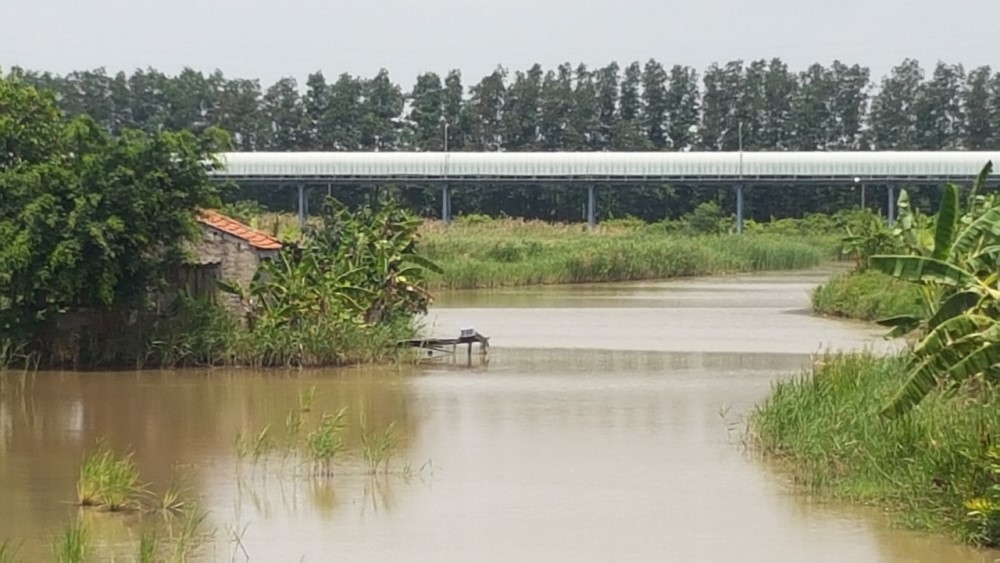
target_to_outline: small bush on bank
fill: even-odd
[[[844,273],[833,277],[823,285],[817,287],[812,294],[812,310],[825,315],[872,321],[900,315],[917,315],[921,310],[919,290],[915,285],[902,282],[884,274],[874,271]]]

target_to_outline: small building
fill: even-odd
[[[115,364],[126,358],[140,357],[146,350],[148,330],[156,319],[168,314],[180,291],[185,290],[192,295],[210,298],[235,314],[237,319],[245,319],[246,309],[238,296],[219,293],[216,280],[227,280],[239,283],[241,287],[248,288],[263,261],[276,258],[283,246],[277,239],[215,211],[202,211],[197,219],[201,229],[200,235],[190,242],[188,249],[189,260],[169,277],[166,288],[155,296],[156,308],[150,316],[134,310],[85,308],[64,312],[55,316],[51,327],[45,336],[49,362],[55,365],[82,365]]]
[[[197,219],[202,228],[201,237],[192,242],[191,261],[182,270],[177,281],[178,287],[187,289],[190,294],[215,297],[223,305],[240,315],[245,312],[238,297],[230,295],[218,296],[216,281],[221,280],[238,283],[242,288],[248,288],[263,261],[276,258],[283,244],[272,236],[215,211],[208,210],[200,213]]]

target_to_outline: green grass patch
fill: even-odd
[[[86,456],[81,467],[77,483],[77,495],[79,504],[83,506],[102,506],[111,511],[118,511],[133,506],[137,496],[145,492],[139,481],[139,472],[135,465],[132,452],[119,456],[103,445],[99,445],[97,449]]]
[[[893,422],[878,415],[879,410],[905,379],[905,357],[880,358],[869,354],[830,355],[819,360],[810,371],[797,378],[776,383],[770,396],[755,408],[750,417],[750,439],[760,453],[782,466],[799,486],[828,497],[873,505],[887,510],[900,523],[915,529],[946,533],[966,542],[993,545],[1000,539],[1000,526],[983,525],[988,519],[970,515],[970,507],[986,497],[1000,481],[990,448],[1000,440],[1000,407],[995,390],[967,387],[951,398],[939,393],[931,396],[907,416]],[[993,502],[993,520],[1000,513]]]
[[[835,276],[826,283],[816,288],[812,295],[812,305],[815,312],[826,315],[871,321],[899,315],[918,315],[921,310],[919,289],[916,285],[901,281],[879,272],[869,270],[864,272],[852,272]]]
[[[442,267],[444,273],[429,275],[428,286],[435,289],[457,289],[546,284],[643,280],[754,271],[798,269],[816,266],[833,255],[836,243],[832,236],[809,238],[764,234],[690,236],[671,232],[660,225],[632,226],[602,226],[595,232],[587,232],[585,225],[568,225],[516,220],[488,220],[469,222],[458,221],[448,228],[425,225],[421,245],[427,257]]]

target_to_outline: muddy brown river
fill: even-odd
[[[116,449],[132,448],[144,482],[157,494],[173,479],[182,481],[207,514],[193,559],[211,561],[881,561],[976,562],[997,560],[998,553],[961,548],[941,538],[891,528],[877,512],[821,503],[791,491],[779,473],[750,457],[742,447],[743,417],[775,380],[796,374],[824,349],[888,348],[868,325],[811,317],[807,293],[829,273],[823,270],[696,280],[465,292],[443,296],[426,320],[431,333],[450,337],[470,325],[493,339],[488,361],[459,359],[418,367],[292,372],[210,371],[87,373],[39,373],[20,391],[12,375],[0,403],[0,536],[21,543],[22,561],[50,561],[52,538],[76,517],[86,524],[96,560],[134,561],[141,530],[154,529],[165,539],[180,526],[178,520],[151,513],[108,514],[73,506],[80,459],[102,437]],[[351,425],[363,409],[372,428],[394,424],[398,446],[388,474],[368,475],[357,451],[357,432],[349,432],[347,449],[330,477],[314,475],[310,466],[280,447],[256,460],[238,459],[235,437],[270,427],[280,439],[288,415],[311,387],[317,391],[303,433],[316,426],[320,414],[347,406]]]

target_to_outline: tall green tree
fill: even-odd
[[[991,68],[987,66],[976,68],[969,74],[963,98],[963,103],[965,110],[965,128],[964,147],[971,150],[983,150],[989,147],[993,134],[993,115],[994,109],[991,104],[990,91]]]
[[[400,117],[404,107],[404,98],[401,88],[390,80],[388,71],[381,69],[375,77],[365,83],[363,91],[362,115],[361,124],[361,147],[367,150],[395,150],[399,148],[402,125]]]
[[[262,128],[262,146],[264,150],[277,151],[293,151],[304,150],[309,146],[306,130],[306,115],[303,103],[298,93],[297,81],[293,78],[289,77],[281,79],[270,87],[264,95],[261,108]]]
[[[620,68],[617,63],[613,62],[595,73],[595,94],[597,98],[597,105],[598,135],[593,146],[598,150],[610,150],[614,145],[614,137],[619,117],[618,103],[619,99],[619,80]]]
[[[966,124],[963,105],[965,77],[964,70],[961,65],[950,65],[939,61],[930,80],[920,88],[916,109],[917,148],[924,150],[953,150],[961,147]]]
[[[54,98],[16,81],[0,79],[0,115],[19,115],[18,120],[0,119],[0,235],[7,241],[0,250],[0,329],[6,337],[26,337],[55,313],[82,307],[109,309],[144,309],[151,291],[161,286],[169,270],[184,258],[184,243],[195,231],[195,213],[198,208],[217,203],[217,186],[207,174],[215,167],[214,154],[225,148],[223,136],[213,129],[200,138],[191,133],[126,131],[114,139],[94,120],[83,115],[66,122],[56,108]]]
[[[541,113],[541,103],[543,72],[540,65],[535,64],[526,72],[516,71],[514,80],[506,92],[502,117],[504,146],[507,150],[518,151],[533,150],[537,145],[539,134],[539,124]]]
[[[880,90],[873,100],[869,120],[871,135],[871,145],[877,150],[912,150],[918,147],[917,116],[917,105],[922,93],[924,73],[918,62],[912,59],[906,59],[891,71],[890,75],[882,80]]]
[[[679,151],[693,149],[696,142],[700,110],[700,95],[698,85],[698,75],[696,70],[690,67],[675,65],[671,68],[669,79],[669,86],[666,93],[666,105],[667,135],[672,150]]]
[[[417,150],[432,151],[439,151],[443,149],[443,125],[445,121],[445,91],[440,76],[432,72],[420,74],[409,97],[410,101],[409,123],[412,130],[412,144]]]
[[[669,101],[667,89],[668,76],[662,64],[650,58],[645,65],[643,71],[643,80],[641,126],[651,146],[656,150],[662,150],[668,146],[669,139],[667,134]]]

